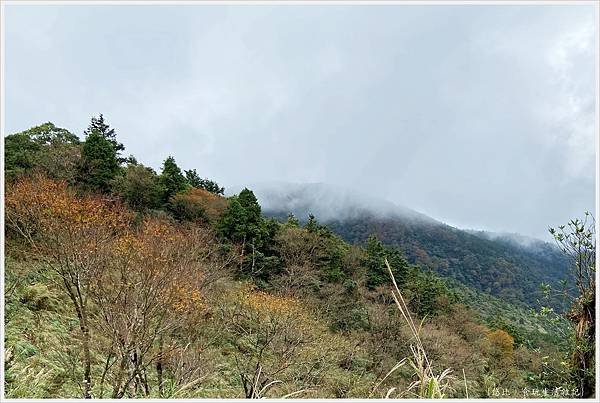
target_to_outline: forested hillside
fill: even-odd
[[[5,137],[5,388],[7,397],[164,398],[357,397],[500,397],[558,397],[582,395],[570,363],[573,329],[549,308],[533,312],[508,301],[534,302],[535,281],[554,282],[565,273],[564,261],[548,270],[539,256],[437,224],[409,227],[402,222],[372,217],[323,223],[311,216],[304,219],[290,215],[280,222],[266,216],[253,191],[246,188],[227,198],[223,186],[201,175],[201,166],[181,168],[173,156],[167,156],[159,173],[127,154],[116,133],[101,116],[93,118],[81,138],[50,123]]]
[[[354,219],[328,222],[329,227],[349,242],[360,243],[373,233],[385,244],[399,247],[403,250],[410,262],[433,269],[442,276],[455,279],[466,285],[512,302],[525,303],[531,307],[538,305],[542,296],[540,285],[546,283],[558,287],[560,282],[568,279],[568,262],[558,249],[548,246],[544,250],[523,248],[503,242],[481,238],[458,229],[443,224],[419,223],[407,223],[400,218],[391,218],[381,219],[374,217],[365,216]],[[560,303],[556,300],[555,307]]]
[[[558,288],[562,282],[569,279],[568,261],[556,246],[537,240],[497,235],[485,232],[465,231],[449,226],[417,212],[358,194],[347,192],[342,198],[336,194],[340,191],[322,184],[292,185],[261,187],[258,194],[261,201],[267,205],[266,214],[283,221],[289,212],[304,218],[311,214],[325,222],[330,229],[348,242],[360,245],[364,244],[370,235],[374,235],[386,245],[400,248],[410,263],[431,269],[443,277],[450,278],[475,289],[515,303],[525,304],[530,307],[538,307],[542,296],[540,286],[546,283]],[[334,206],[330,212],[319,205],[322,201],[328,201],[328,206]],[[560,309],[562,303],[560,299],[554,299],[553,306]]]

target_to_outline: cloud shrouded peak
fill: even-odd
[[[5,5],[5,130],[9,134],[48,120],[81,134],[91,116],[102,112],[130,153],[157,169],[166,155],[174,155],[182,168],[193,168],[227,186],[263,182],[328,183],[357,190],[407,206],[456,226],[543,236],[548,226],[559,224],[594,207],[595,110],[598,33],[595,5],[383,6],[182,6],[29,6]]]

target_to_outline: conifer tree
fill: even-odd
[[[220,187],[217,183],[207,178],[201,178],[198,174],[195,169],[185,171],[185,176],[190,186],[195,187],[193,188],[203,189],[215,194],[220,195],[224,195],[224,187]]]
[[[391,267],[398,285],[401,286],[405,283],[408,270],[408,263],[397,249],[389,248],[385,247],[373,234],[368,239],[366,244],[367,260],[367,287],[372,288],[389,283],[389,277],[385,263],[386,257]]]
[[[110,191],[111,187],[111,183],[118,173],[120,169],[116,150],[113,144],[107,139],[97,130],[92,130],[87,136],[82,148],[81,159],[78,169],[77,178],[82,185],[89,190],[104,192]]]
[[[118,142],[116,138],[116,133],[114,129],[109,127],[110,126],[106,123],[102,114],[100,114],[98,118],[94,117],[91,118],[91,122],[87,129],[83,133],[88,137],[91,133],[96,132],[105,139],[109,141],[112,145],[115,151],[119,163],[123,163],[128,159],[124,158],[121,158],[120,154],[125,148],[123,144]]]
[[[309,218],[304,228],[308,230],[310,232],[316,232],[319,227],[316,217],[311,213],[309,214]]]
[[[188,185],[188,183],[181,170],[177,165],[173,157],[169,156],[164,162],[161,174],[159,180],[160,184],[163,188],[163,202],[167,203],[172,196],[186,189]]]
[[[231,198],[228,208],[223,215],[218,225],[218,231],[222,237],[234,242],[244,242],[253,243],[256,248],[261,248],[266,231],[264,221],[261,215],[261,208],[253,192],[245,187],[238,196]]]

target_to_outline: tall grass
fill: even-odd
[[[385,380],[396,371],[405,366],[412,368],[413,380],[406,390],[398,393],[399,397],[436,398],[445,398],[447,392],[451,391],[451,382],[454,378],[451,374],[453,369],[447,368],[440,373],[436,374],[428,357],[420,336],[423,325],[423,321],[416,325],[411,315],[405,300],[402,295],[398,287],[391,268],[386,258],[385,263],[391,278],[393,284],[392,295],[397,306],[402,316],[409,328],[415,343],[410,345],[412,356],[404,358],[395,365],[380,381],[372,390],[371,396]],[[388,398],[397,391],[397,388],[390,388],[384,397]]]

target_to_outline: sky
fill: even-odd
[[[227,187],[263,182],[325,183],[356,190],[412,208],[457,227],[513,232],[547,239],[547,227],[559,225],[595,207],[595,114],[598,31],[595,5],[446,5],[442,6],[264,5],[4,5],[4,136],[50,121],[81,136],[91,117],[102,112],[130,154],[158,170],[167,155],[173,155],[183,169],[193,169]]]

